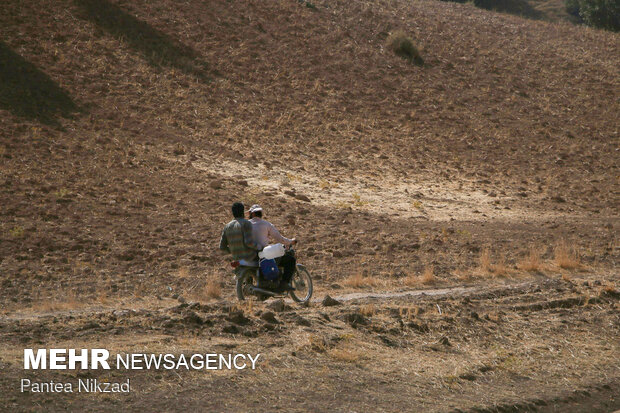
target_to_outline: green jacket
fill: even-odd
[[[252,223],[246,219],[242,218],[236,218],[228,223],[223,230],[220,242],[220,249],[231,253],[234,260],[247,260],[252,261],[256,260],[258,247],[253,238],[252,231]]]

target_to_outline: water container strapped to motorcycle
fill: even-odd
[[[262,251],[258,253],[259,258],[263,259],[272,259],[280,257],[285,255],[285,248],[283,244],[277,243],[278,244],[267,245]]]

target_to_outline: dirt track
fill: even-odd
[[[129,396],[106,397],[107,410],[121,402],[124,409],[214,408],[229,411],[265,404],[287,410],[343,408],[362,411],[381,399],[383,411],[430,409],[434,411],[448,411],[458,406],[462,411],[584,411],[609,411],[619,408],[618,379],[620,352],[617,341],[620,327],[618,308],[619,293],[602,289],[595,280],[544,280],[450,289],[392,293],[354,293],[338,297],[343,304],[328,308],[316,303],[307,309],[271,300],[251,307],[229,307],[226,301],[210,304],[161,302],[110,306],[106,308],[4,317],[0,326],[7,347],[3,362],[4,403],[17,408],[42,399],[35,394],[17,394],[13,388],[20,371],[18,358],[25,339],[32,343],[68,343],[77,348],[103,342],[113,351],[154,352],[172,349],[182,352],[225,350],[261,352],[265,358],[258,371],[226,374],[151,372],[114,372],[112,378],[131,378],[135,391]],[[60,409],[68,400],[66,396],[45,397],[46,409]],[[89,395],[70,400],[85,408],[98,401]],[[71,379],[76,373],[44,375],[53,380]],[[245,398],[228,396],[245,388]],[[7,360],[6,354],[15,354],[16,361]],[[86,377],[104,377],[91,371]],[[156,390],[165,383],[166,394]],[[270,310],[275,317],[264,317]]]

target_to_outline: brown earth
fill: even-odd
[[[214,1],[9,0],[0,4],[0,361],[0,410],[144,409],[164,411],[185,408],[221,410],[482,411],[612,411],[620,408],[618,285],[620,46],[619,35],[560,22],[534,20],[478,9],[468,4],[434,1]],[[204,350],[261,352],[266,359],[257,372],[217,373],[131,372],[133,393],[122,397],[19,394],[23,347],[61,347],[99,347],[125,352],[135,349],[193,353]],[[275,313],[278,323],[261,319],[270,302],[236,307],[228,258],[216,250],[221,228],[229,219],[229,205],[236,199],[264,206],[268,218],[286,235],[300,238],[299,257],[314,275],[316,299],[339,296],[343,305],[323,308],[319,302]],[[416,67],[384,47],[388,34],[403,29],[419,47],[426,64]],[[221,298],[209,298],[205,291],[208,283],[221,286]],[[558,245],[566,245],[574,263],[560,261]],[[83,373],[38,374],[54,380]],[[525,266],[524,258],[533,248],[535,265]],[[248,320],[242,325],[232,323],[240,310]],[[421,274],[432,267],[434,278],[423,280]],[[403,293],[430,288],[437,294]]]

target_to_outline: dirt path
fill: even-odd
[[[490,287],[488,286],[453,287],[397,291],[375,292],[358,292],[329,295],[333,298],[341,302],[349,302],[361,300],[368,300],[380,302],[384,302],[394,299],[427,297],[448,296],[455,298],[464,294],[488,291]],[[17,311],[12,313],[8,313],[3,316],[3,320],[8,321],[33,320],[51,320],[55,317],[68,316],[95,316],[109,312],[118,313],[153,311],[161,310],[167,307],[161,303],[155,304],[140,305],[137,303],[131,306],[123,306],[120,308],[114,305],[107,306],[99,305],[91,307],[39,312],[25,312]],[[502,290],[511,288],[518,289],[531,283],[519,283],[506,286],[496,286]],[[320,296],[314,296],[311,300],[312,303],[321,303],[325,297],[325,293]],[[169,306],[177,306],[178,302],[170,300]],[[292,299],[286,298],[286,303],[294,303]]]

